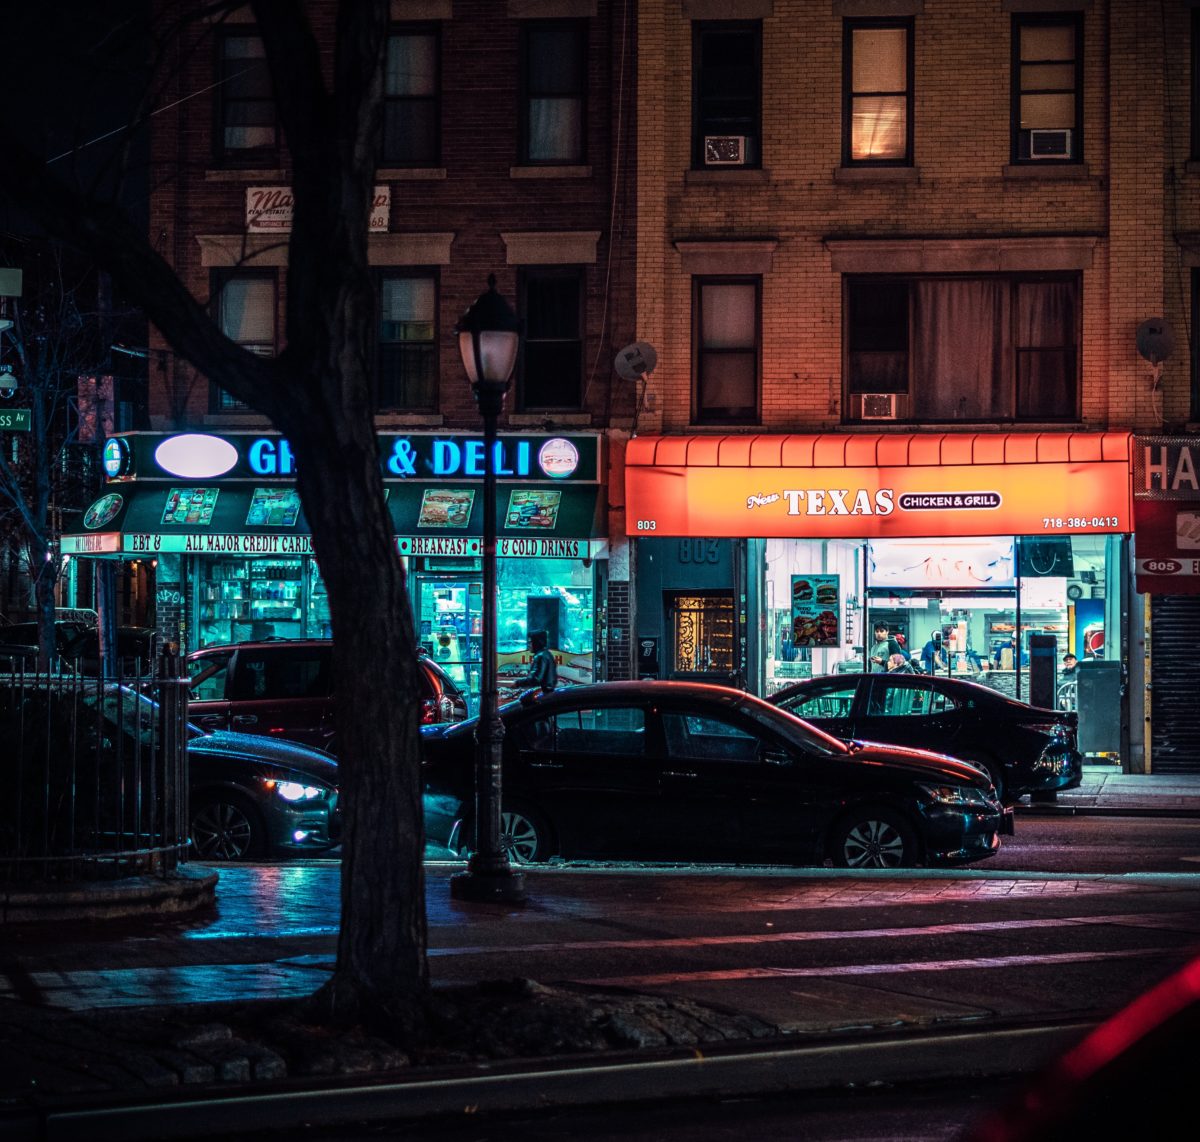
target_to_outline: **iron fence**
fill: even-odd
[[[38,671],[18,656],[0,660],[0,771],[7,777],[0,795],[0,877],[10,881],[104,879],[140,874],[165,874],[174,870],[187,853],[187,679],[177,677],[174,660],[124,661],[118,674],[104,679],[72,670]]]

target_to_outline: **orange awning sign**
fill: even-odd
[[[631,440],[626,459],[627,530],[630,535],[717,537],[841,538],[1118,533],[1133,530],[1127,433],[974,436],[804,437],[650,437]],[[860,461],[875,458],[888,461],[870,466]]]

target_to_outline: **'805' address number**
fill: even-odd
[[[657,527],[657,521],[653,520],[644,520],[640,519],[636,521],[636,531],[655,531]]]

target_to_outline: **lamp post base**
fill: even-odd
[[[449,882],[451,899],[473,902],[488,902],[512,904],[524,904],[527,900],[524,875],[509,868],[478,870],[469,869],[465,872],[453,874]]]

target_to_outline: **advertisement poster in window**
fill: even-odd
[[[509,528],[551,529],[555,527],[562,496],[561,491],[531,490],[514,490],[510,496],[505,522],[505,526]]]
[[[799,648],[826,648],[840,645],[841,618],[840,577],[836,575],[806,574],[791,576],[792,618],[792,644]]]
[[[207,526],[211,524],[219,489],[215,488],[173,488],[168,493],[162,519],[162,525],[177,524],[185,524]]]
[[[294,527],[300,511],[300,502],[298,490],[290,488],[268,488],[260,487],[254,489],[245,524],[251,526]]]
[[[424,491],[418,521],[418,527],[433,527],[466,528],[471,514],[475,493],[474,489],[428,489]]]

